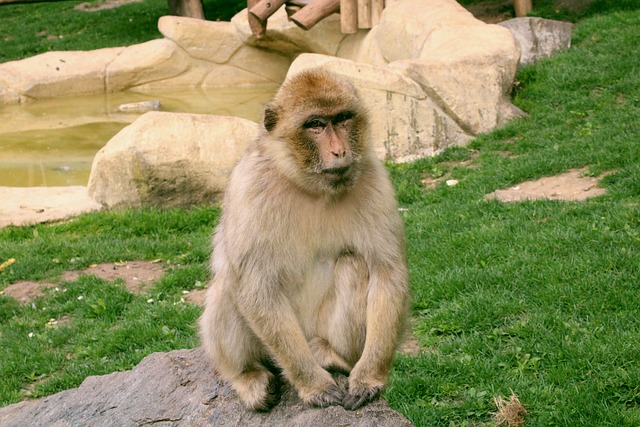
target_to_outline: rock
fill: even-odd
[[[423,0],[396,0],[388,3],[375,30],[374,37],[383,57],[389,62],[416,58],[420,57],[425,50],[426,41],[434,30],[441,28],[450,28],[454,30],[462,27],[477,26],[486,29],[487,25],[476,19],[465,9],[456,2],[449,0],[431,0],[427,3]],[[458,45],[450,47],[452,50],[471,41],[461,36]]]
[[[160,100],[151,100],[145,101],[136,102],[121,104],[116,109],[121,112],[132,113],[141,113],[151,111],[159,111],[161,106]]]
[[[234,25],[229,22],[208,21],[200,19],[174,16],[161,16],[158,22],[158,29],[166,38],[173,41],[187,52],[191,57],[220,64],[226,63],[231,57],[243,44],[235,29]]]
[[[233,117],[159,112],[150,112],[143,115],[112,138],[97,154],[94,160],[88,185],[89,193],[93,198],[107,208],[126,206],[172,206],[214,202],[225,188],[228,175],[248,144],[257,137],[258,131],[256,124],[245,119]]]
[[[44,53],[27,59],[0,64],[0,84],[11,89],[22,97],[38,99],[98,93],[105,92],[105,67],[110,63],[122,52],[123,48],[107,48],[88,52],[75,51],[53,52]]]
[[[65,391],[42,399],[15,404],[0,409],[0,426],[15,427],[28,425],[51,426],[132,426],[151,425],[174,426],[301,426],[352,426],[407,427],[412,425],[406,418],[389,408],[384,400],[380,399],[356,411],[347,411],[337,406],[321,409],[304,407],[295,393],[286,387],[282,400],[273,410],[267,413],[257,413],[244,408],[231,389],[214,374],[201,349],[192,349],[153,354],[145,358],[131,371],[114,373],[97,377],[88,377],[79,388]]]
[[[175,77],[186,71],[189,67],[189,60],[187,54],[172,41],[167,39],[156,39],[148,42],[127,47],[112,61],[108,65],[106,69],[106,92],[120,91],[149,82],[155,82]]]
[[[0,187],[0,228],[10,225],[19,226],[63,219],[84,213],[101,209],[101,205],[90,198],[85,187],[81,186],[67,186],[63,187]]]
[[[386,65],[388,62],[384,57],[377,43],[376,35],[378,31],[378,25],[369,31],[361,30],[354,34],[347,36],[342,42],[336,55],[338,57],[372,65]]]
[[[483,24],[463,27],[444,27],[432,31],[424,46],[419,58],[394,62],[389,66],[403,72],[418,83],[425,91],[467,134],[474,135],[490,131],[523,114],[521,110],[512,105],[510,95],[519,57],[518,49],[512,36],[500,26]]]
[[[374,144],[373,148],[379,158],[399,162],[410,161],[420,157],[432,155],[449,146],[464,144],[470,137],[434,103],[417,83],[398,71],[387,67],[363,64],[348,60],[318,54],[303,54],[298,57],[291,66],[289,76],[308,68],[320,67],[349,79],[356,86],[369,113],[371,126],[371,138]]]
[[[573,24],[565,22],[533,17],[521,17],[502,22],[498,24],[510,30],[515,38],[521,51],[520,66],[532,63],[541,59],[546,58],[559,51],[570,47],[572,34]]]
[[[335,55],[342,41],[346,36],[340,32],[340,17],[336,14],[329,16],[321,21],[308,31],[302,30],[289,20],[283,6],[268,19],[266,35],[261,39],[254,38],[247,20],[247,8],[234,16],[231,21],[235,26],[242,41],[246,44],[286,55],[293,58],[300,53],[311,52],[330,55]]]
[[[4,86],[0,84],[0,105],[6,105],[15,104],[20,102],[20,97],[18,93],[14,90],[8,87]]]
[[[245,81],[244,85],[251,84],[280,84],[284,79],[292,61],[286,56],[277,52],[270,52],[257,48],[249,46],[243,46],[228,60],[228,65],[234,67],[240,71],[244,71],[253,75],[253,79]]]

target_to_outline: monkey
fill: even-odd
[[[312,68],[286,80],[265,108],[261,135],[253,141],[231,172],[222,202],[222,212],[213,236],[212,277],[206,295],[205,307],[199,322],[202,345],[215,370],[234,390],[246,407],[258,411],[269,411],[279,400],[279,382],[286,379],[306,405],[318,407],[338,405],[353,411],[378,397],[387,384],[390,366],[407,317],[409,294],[403,227],[388,172],[371,148],[367,113],[352,83],[332,73]],[[342,377],[342,387],[335,381]]]

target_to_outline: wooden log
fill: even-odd
[[[309,30],[311,28],[321,20],[330,15],[339,11],[340,9],[340,0],[314,0],[313,2],[303,8],[292,16],[290,18],[294,23],[305,30]]]
[[[288,0],[286,4],[287,6],[292,5],[302,7],[304,7],[312,3],[312,0]]]
[[[345,34],[352,34],[357,32],[358,28],[357,1],[358,0],[340,0],[341,28],[341,32]]]
[[[300,10],[301,10],[301,6],[288,3],[286,3],[285,6],[285,10],[289,19],[291,19],[291,15],[292,16]]]
[[[253,15],[261,21],[267,21],[268,17],[274,14],[287,0],[261,0],[249,9],[249,13]]]
[[[525,16],[532,11],[532,0],[514,0],[514,4],[515,14],[517,17],[521,17]]]
[[[372,26],[371,22],[372,0],[357,0],[357,6],[358,28],[361,29],[370,29]]]
[[[385,6],[385,4],[384,0],[372,0],[371,17],[371,23],[372,27],[377,25],[379,22],[383,11]]]
[[[168,0],[169,15],[189,17],[199,19],[205,19],[201,0]]]
[[[254,15],[250,13],[247,13],[248,17],[248,22],[251,30],[253,34],[256,38],[260,39],[264,37],[266,33],[266,21],[262,21]],[[248,9],[250,9],[257,4],[260,0],[247,0]]]

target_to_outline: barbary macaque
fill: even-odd
[[[341,405],[348,409],[356,409],[377,397],[385,387],[396,347],[403,330],[409,300],[408,277],[404,251],[403,227],[387,171],[371,150],[366,111],[353,85],[331,73],[315,69],[302,72],[286,81],[266,108],[264,115],[264,132],[248,149],[231,174],[222,205],[222,214],[213,238],[212,279],[207,293],[205,308],[200,324],[203,347],[219,375],[230,383],[246,407],[261,411],[268,410],[279,401],[277,382],[284,376],[305,403],[314,406]],[[341,372],[348,375],[348,387],[339,387],[331,373]]]

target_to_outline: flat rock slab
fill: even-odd
[[[65,187],[0,187],[0,228],[10,225],[17,226],[59,220],[78,215],[82,213],[101,209],[101,205],[88,196],[86,187],[80,186],[67,186]]]
[[[598,186],[598,178],[583,176],[585,169],[573,169],[559,175],[551,177],[544,177],[534,181],[523,182],[511,188],[498,190],[484,196],[489,199],[495,199],[505,202],[516,202],[526,200],[535,200],[542,199],[572,201],[583,201],[588,198],[598,196],[604,194],[606,190]]]
[[[202,351],[198,349],[180,350],[167,353],[155,353],[143,359],[139,365],[131,371],[113,373],[108,375],[87,378],[79,388],[65,391],[39,400],[22,402],[0,409],[0,425],[5,427],[38,426],[116,426],[120,427],[149,425],[164,426],[378,426],[400,427],[413,425],[405,418],[391,409],[382,398],[356,411],[348,411],[340,407],[331,407],[322,409],[305,407],[294,392],[285,389],[281,402],[269,413],[257,413],[244,408],[232,390],[213,373]]]

